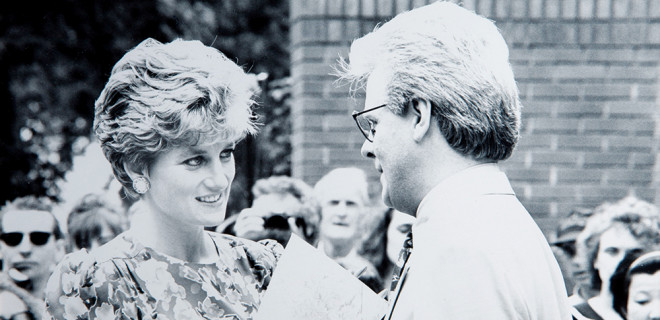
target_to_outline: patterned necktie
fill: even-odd
[[[406,234],[406,238],[403,244],[403,247],[401,251],[397,262],[394,268],[392,276],[392,281],[390,291],[395,291],[405,265],[412,251],[413,244],[412,241],[412,231],[410,231]]]

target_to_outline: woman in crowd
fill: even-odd
[[[401,267],[400,263],[403,261],[400,257],[406,237],[415,221],[415,217],[401,212],[391,208],[387,208],[378,220],[358,251],[359,254],[369,260],[376,267],[383,282],[380,290],[391,289],[392,276],[396,266]]]
[[[655,320],[660,319],[660,251],[652,251],[640,256],[640,253],[628,253],[617,269],[611,280],[611,291],[613,295],[613,307],[625,320]]]
[[[235,172],[233,152],[236,144],[245,136],[255,132],[251,108],[255,83],[243,70],[217,50],[195,41],[176,40],[166,44],[148,38],[129,52],[114,66],[110,78],[95,105],[94,130],[117,179],[121,182],[126,193],[137,199],[129,230],[92,252],[83,250],[67,255],[49,280],[47,298],[48,310],[55,319],[106,318],[138,319],[143,318],[176,319],[198,318],[213,319],[250,319],[259,307],[261,295],[267,285],[282,247],[275,242],[259,243],[206,231],[204,226],[215,226],[223,222],[230,188]]]
[[[126,229],[127,222],[124,215],[118,212],[119,210],[103,200],[101,196],[94,194],[87,194],[72,210],[67,218],[67,228],[69,236],[69,246],[76,250],[83,249],[91,250],[100,246],[108,242]]]
[[[573,306],[573,317],[578,320],[585,319],[621,319],[613,307],[613,298],[610,289],[610,279],[627,252],[640,252],[654,246],[660,238],[660,231],[658,227],[658,210],[654,205],[633,197],[627,197],[615,203],[606,203],[596,208],[592,216],[588,218],[585,228],[577,238],[577,257],[580,264],[591,276],[590,283],[585,284],[594,294],[584,302]]]

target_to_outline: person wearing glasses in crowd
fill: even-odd
[[[259,243],[205,230],[223,222],[230,189],[235,173],[234,147],[243,137],[256,131],[251,107],[257,81],[222,53],[197,41],[176,40],[165,44],[148,38],[123,56],[113,68],[109,79],[95,104],[94,132],[100,141],[103,150],[126,194],[137,200],[129,229],[104,245],[90,251],[82,250],[67,255],[50,278],[47,289],[48,312],[56,319],[81,319],[110,318],[133,319],[148,318],[171,319],[250,319],[259,308],[261,297],[269,282],[282,248],[276,241]]]
[[[59,261],[64,256],[66,240],[53,213],[53,203],[47,198],[42,197],[26,196],[14,200],[5,204],[0,211],[0,251],[3,259],[2,272],[0,272],[0,293],[2,297],[0,305],[4,312],[11,313],[17,319],[24,316],[39,318],[45,310],[44,299],[44,293],[48,279]],[[15,302],[20,299],[20,303]]]
[[[361,151],[363,156],[373,160],[382,185],[382,199],[386,205],[417,217],[412,228],[410,250],[395,287],[388,298],[390,306],[385,319],[571,319],[561,271],[546,239],[528,212],[517,199],[505,174],[496,163],[510,157],[519,138],[521,102],[508,58],[508,47],[493,22],[450,2],[436,2],[398,15],[372,32],[354,41],[347,60],[341,60],[338,75],[353,84],[352,88],[366,88],[364,111],[354,113],[354,117],[365,138]]]
[[[0,237],[2,241],[1,247],[3,259],[3,267],[5,272],[18,286],[27,290],[35,297],[43,299],[47,282],[56,265],[65,254],[66,240],[53,213],[53,205],[49,199],[42,197],[27,196],[19,198],[7,203],[0,211],[1,220],[0,225]]]

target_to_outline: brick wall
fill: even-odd
[[[510,48],[510,57],[524,104],[521,142],[511,159],[502,163],[520,199],[545,231],[552,229],[557,219],[575,207],[592,207],[604,201],[615,200],[631,193],[654,203],[660,202],[660,164],[657,158],[660,145],[660,109],[657,102],[660,52],[660,0],[462,0],[463,6],[492,19],[501,30]],[[357,166],[367,170],[373,180],[373,194],[379,193],[379,187],[371,162],[360,157],[359,149],[363,141],[350,116],[351,111],[363,109],[362,100],[349,98],[346,87],[338,87],[331,73],[338,56],[346,56],[351,40],[373,29],[377,22],[386,20],[399,12],[431,2],[408,0],[291,0],[291,34],[293,93],[293,175],[313,184],[329,169],[340,166]]]

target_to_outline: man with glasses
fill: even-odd
[[[46,285],[49,278],[56,265],[65,253],[65,241],[56,219],[52,213],[53,206],[47,198],[38,198],[30,196],[13,200],[0,209],[0,234],[4,273],[21,287],[27,290],[36,298],[43,299]]]
[[[396,274],[397,283],[388,298],[390,306],[384,319],[571,319],[560,269],[544,236],[529,214],[517,199],[506,176],[497,166],[497,162],[509,158],[518,140],[521,108],[516,85],[508,59],[508,47],[493,22],[450,2],[438,2],[400,14],[352,44],[348,61],[343,61],[339,71],[341,78],[353,82],[353,88],[366,88],[364,111],[353,113],[357,124],[366,139],[361,150],[362,155],[373,160],[382,185],[382,198],[386,205],[416,217],[400,274]]]

